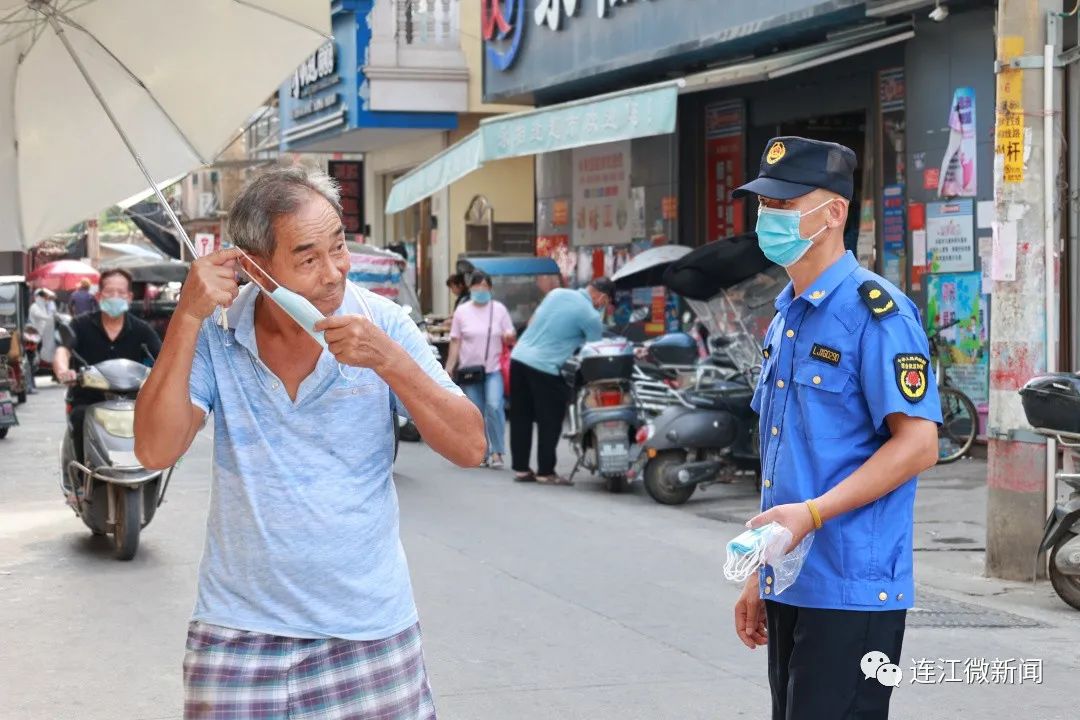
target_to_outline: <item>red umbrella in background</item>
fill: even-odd
[[[46,264],[33,272],[27,278],[30,285],[36,288],[45,288],[55,291],[72,291],[77,288],[80,280],[87,279],[93,284],[97,284],[100,276],[99,272],[87,264],[73,260],[61,260]]]

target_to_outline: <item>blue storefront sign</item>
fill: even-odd
[[[453,113],[384,112],[370,110],[367,106],[368,82],[363,72],[363,59],[372,33],[367,19],[376,0],[338,0],[332,4],[332,27],[334,38],[309,57],[280,88],[278,93],[282,151],[300,150],[351,131],[369,129],[451,130],[457,128],[457,116]]]

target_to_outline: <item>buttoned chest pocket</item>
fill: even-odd
[[[751,405],[751,407],[760,414],[765,408],[765,403],[770,382],[776,362],[774,357],[764,357]]]
[[[805,435],[811,439],[833,439],[845,437],[855,430],[859,415],[853,391],[854,379],[850,372],[815,362],[806,361],[798,365],[794,376],[802,425]]]

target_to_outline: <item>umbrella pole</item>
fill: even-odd
[[[146,167],[139,153],[130,140],[68,39],[62,26],[53,12],[44,12],[49,23],[63,45],[112,124],[156,196],[161,205],[193,258],[197,258],[198,254],[192,242],[166,199]]]

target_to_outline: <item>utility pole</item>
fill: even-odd
[[[1017,580],[1031,580],[1036,550],[1053,493],[1046,476],[1056,468],[1056,449],[1027,425],[1017,390],[1033,376],[1056,370],[1058,327],[1060,217],[1058,191],[1062,122],[1061,70],[1055,66],[1060,49],[1060,0],[999,0],[997,24],[997,62],[994,278],[991,308],[989,452],[986,571],[989,576]],[[1044,69],[1048,58],[1050,69],[1048,77]]]

